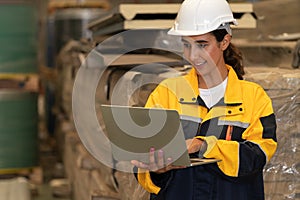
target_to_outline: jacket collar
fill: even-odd
[[[242,90],[241,83],[232,67],[228,65],[226,65],[227,69],[229,70],[228,77],[228,82],[224,98],[224,103],[225,105],[232,104],[242,104]],[[191,91],[184,95],[186,98],[183,99],[197,99],[197,96],[199,96],[198,83],[197,73],[195,69],[193,67],[190,72],[185,76],[185,79],[189,82],[192,87],[192,91]]]
[[[228,76],[228,82],[227,87],[225,93],[224,100],[225,104],[240,104],[243,102],[242,97],[242,89],[241,82],[238,78],[237,74],[236,73],[232,67],[228,65],[226,65],[229,71]]]

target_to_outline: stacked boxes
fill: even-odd
[[[264,68],[247,68],[247,72],[246,79],[256,82],[263,86],[272,99],[275,113],[277,120],[277,132],[278,148],[274,156],[266,166],[264,170],[266,200],[300,199],[300,165],[299,161],[300,135],[300,90],[299,86],[300,82],[300,70],[294,70],[275,68]]]

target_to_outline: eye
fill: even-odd
[[[208,45],[203,43],[198,43],[197,46],[198,48],[202,49],[206,47]]]
[[[190,48],[191,46],[192,45],[186,42],[183,42],[184,49],[185,48]]]

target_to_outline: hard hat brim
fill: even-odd
[[[203,31],[199,30],[177,30],[173,27],[167,32],[169,35],[180,36],[191,36],[200,35],[208,33],[217,29],[218,27],[211,28],[213,29],[211,30],[201,30]],[[236,26],[238,25],[238,23],[235,19],[232,21],[227,23],[230,23]]]
[[[180,36],[190,36],[201,35],[209,32],[205,31],[192,31],[180,30],[176,30],[173,28],[171,28],[168,32],[169,35]]]

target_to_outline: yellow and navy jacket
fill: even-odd
[[[214,200],[259,200],[264,199],[263,176],[263,168],[276,151],[277,144],[276,135],[276,122],[271,100],[263,89],[258,84],[239,79],[232,67],[227,65],[229,71],[228,76],[228,82],[224,97],[215,105],[209,109],[199,95],[198,82],[196,71],[193,68],[188,74],[184,76],[167,79],[160,83],[157,87],[150,95],[145,107],[153,107],[177,110],[180,115],[182,125],[186,139],[196,137],[203,139],[208,143],[206,152],[202,155],[206,158],[214,158],[221,159],[221,162],[176,170],[172,170],[163,174],[157,174],[150,172],[138,170],[137,177],[138,181],[147,191],[151,193],[151,199]]]

